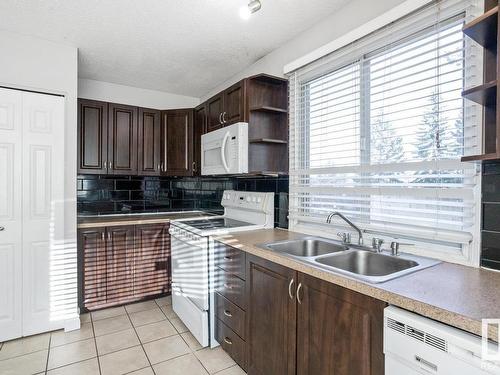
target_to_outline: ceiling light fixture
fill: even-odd
[[[261,4],[260,0],[251,0],[248,4],[248,5],[241,8],[240,11],[240,17],[245,20],[248,20],[252,14],[256,12],[261,9]]]

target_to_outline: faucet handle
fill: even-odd
[[[337,236],[341,238],[342,242],[346,244],[350,244],[351,242],[351,234],[347,232],[341,232],[337,233]]]
[[[381,247],[384,242],[384,240],[380,238],[375,237],[373,238],[372,239],[372,248],[378,252],[381,252]]]
[[[414,244],[408,243],[401,243],[397,241],[392,241],[390,245],[391,251],[391,255],[396,256],[397,256],[400,254],[399,249],[400,245],[409,246],[414,246]]]

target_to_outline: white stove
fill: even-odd
[[[219,345],[214,337],[214,270],[215,248],[212,236],[228,234],[232,232],[272,228],[274,224],[274,193],[243,192],[228,190],[223,193],[221,204],[224,208],[224,215],[176,220],[171,222],[170,231],[171,236],[172,278],[172,301],[173,309],[201,345],[214,347]]]

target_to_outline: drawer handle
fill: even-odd
[[[230,311],[228,310],[224,310],[224,315],[229,316],[227,317],[232,317],[232,315]]]
[[[430,369],[433,371],[437,372],[438,368],[438,366],[433,363],[426,360],[419,356],[415,355],[415,360],[420,364],[423,369]]]
[[[230,345],[231,345],[233,344],[231,340],[227,337],[225,337],[224,340],[224,342]]]
[[[228,289],[232,289],[233,287],[230,285],[226,283],[223,284],[224,288]]]

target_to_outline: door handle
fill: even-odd
[[[224,169],[229,173],[229,167],[226,160],[225,155],[226,143],[230,136],[230,132],[226,132],[222,141],[221,148],[221,158]]]
[[[293,301],[294,297],[292,294],[292,288],[294,281],[294,279],[292,278],[289,284],[289,286],[288,290],[290,299],[292,299]]]
[[[297,302],[300,304],[302,304],[302,301],[300,297],[300,294],[299,294],[302,287],[302,285],[300,282],[297,288],[296,295]]]

